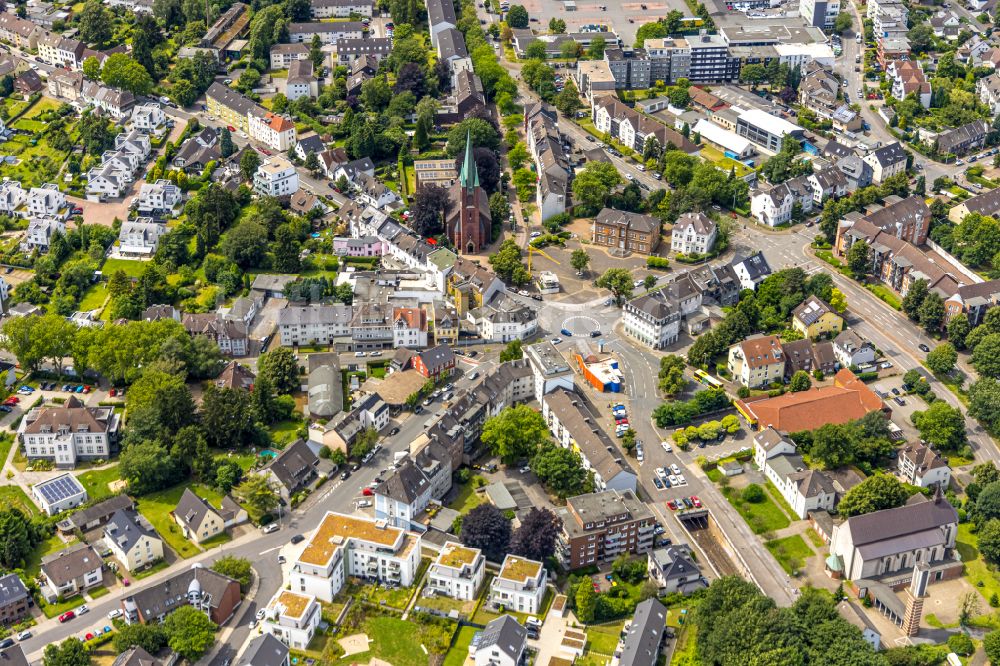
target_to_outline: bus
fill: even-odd
[[[723,386],[722,382],[700,369],[696,369],[694,372],[695,379],[704,385],[710,388],[722,388]]]

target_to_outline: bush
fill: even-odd
[[[959,633],[948,637],[947,644],[950,650],[960,656],[969,656],[975,651],[975,647],[971,639],[965,634]]]
[[[766,497],[765,493],[762,487],[757,484],[751,483],[742,491],[741,496],[744,501],[751,503],[760,503],[764,501]]]
[[[664,270],[668,269],[670,263],[668,259],[660,257],[654,256],[648,256],[647,259],[647,267],[653,269],[660,269]]]

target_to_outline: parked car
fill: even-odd
[[[341,473],[340,478],[341,480],[345,480],[349,478],[351,474],[351,470],[345,470]]]
[[[573,333],[564,327],[560,332],[564,336],[568,337],[572,337]]]
[[[16,637],[18,641],[23,641],[28,639],[32,637],[32,634],[30,630],[26,630],[18,633]]]
[[[8,637],[0,641],[0,649],[5,649],[11,647],[15,645],[14,639]]]
[[[60,623],[64,623],[76,617],[76,614],[72,611],[68,611],[57,617]]]
[[[274,532],[280,529],[280,524],[271,522],[273,523],[265,525],[262,529],[262,533],[269,534]]]
[[[663,483],[660,479],[659,477],[654,477],[653,482],[654,486],[659,490],[664,490],[665,488]]]
[[[297,535],[292,536],[290,540],[290,543],[294,545],[299,543],[303,541],[304,537],[300,534],[295,534]]]
[[[363,496],[369,497],[374,496],[374,491],[370,488],[367,487],[363,488],[361,492]]]
[[[82,605],[75,610],[76,615],[81,615],[85,614],[89,612],[89,609],[87,605]]]
[[[698,497],[692,495],[690,499],[695,508],[700,508],[702,507],[702,503]]]

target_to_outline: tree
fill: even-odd
[[[978,546],[980,551],[987,562],[994,564],[1000,563],[1000,519],[995,518],[991,518],[982,525],[978,530],[977,536]]]
[[[918,313],[919,323],[930,333],[936,333],[944,322],[945,312],[944,302],[941,296],[935,292],[932,292],[927,294],[920,306]]]
[[[610,290],[615,300],[616,304],[620,305],[626,300],[631,298],[633,290],[633,282],[631,274],[626,269],[620,268],[610,268],[595,282],[596,286]]]
[[[517,360],[523,358],[522,343],[521,339],[515,339],[508,343],[504,349],[500,352],[499,361],[502,363],[513,360]]]
[[[220,135],[220,150],[222,158],[227,158],[236,152],[236,148],[232,140],[231,134],[228,128],[222,128]]]
[[[991,663],[1000,663],[1000,631],[993,631],[985,635],[983,642],[983,649]]]
[[[891,475],[883,473],[876,473],[848,491],[840,502],[838,510],[842,516],[848,517],[901,506],[906,502],[908,495],[906,489],[898,479]]]
[[[101,80],[109,86],[127,90],[137,95],[148,95],[152,88],[153,82],[148,70],[131,57],[123,53],[114,53],[105,60],[101,73]]]
[[[310,44],[309,55],[309,59],[312,63],[315,71],[320,72],[323,66],[325,59],[325,55],[322,49],[322,43],[318,34],[314,34]]]
[[[527,147],[523,142],[519,141],[507,152],[507,157],[512,171],[518,171],[529,161],[530,157]]]
[[[571,253],[570,263],[573,269],[582,274],[586,269],[590,262],[590,257],[586,250],[581,248],[577,248]]]
[[[444,231],[444,218],[452,204],[451,196],[446,188],[432,183],[423,185],[416,190],[411,207],[411,216],[408,222],[415,232],[426,237],[438,235]]]
[[[241,484],[234,489],[234,496],[246,505],[249,512],[259,518],[268,514],[279,506],[280,498],[276,490],[272,485],[268,476],[261,474],[249,474]]]
[[[90,654],[81,640],[75,637],[68,637],[60,643],[48,643],[43,652],[43,666],[90,666]]]
[[[955,367],[957,360],[957,352],[954,345],[949,342],[945,342],[936,346],[932,351],[927,354],[926,361],[928,366],[933,372],[946,374],[951,372]]]
[[[522,520],[520,526],[514,532],[510,541],[509,549],[512,554],[538,561],[543,561],[554,554],[557,541],[561,530],[562,522],[557,515],[548,509],[532,507]]]
[[[837,34],[842,34],[852,28],[853,24],[853,16],[848,12],[841,12],[836,17],[833,30]]]
[[[241,589],[244,593],[249,589],[253,575],[251,562],[244,558],[239,558],[231,555],[218,558],[211,566],[212,570],[239,581]]]
[[[766,73],[763,65],[759,64],[747,64],[742,67],[740,71],[740,80],[746,83],[750,83],[754,90],[760,83],[764,81],[766,77]]]
[[[132,41],[132,56],[147,72],[152,81],[158,79],[154,58],[153,51],[163,40],[162,32],[156,19],[148,12],[137,13],[133,28]]]
[[[948,637],[947,644],[950,651],[962,656],[971,656],[975,650],[975,646],[971,638],[962,632]],[[981,543],[981,535],[980,537],[980,545]],[[1000,536],[1000,531],[997,535]]]
[[[507,13],[506,22],[512,28],[527,28],[529,23],[529,14],[523,5],[512,5]]]
[[[93,56],[89,56],[83,61],[82,70],[86,78],[93,81],[100,81],[101,66],[99,60]]]
[[[568,78],[562,91],[557,94],[554,100],[554,104],[559,111],[569,118],[573,118],[578,110],[582,107],[578,90],[572,78]]]
[[[686,385],[687,381],[684,375],[684,371],[686,364],[683,358],[672,354],[661,358],[658,376],[659,380],[658,388],[666,397],[673,397],[680,393]]]
[[[1000,333],[990,333],[984,337],[975,347],[972,353],[972,364],[982,377],[995,378],[1000,378]]]
[[[765,500],[766,496],[761,486],[755,483],[751,483],[741,492],[741,498],[745,501],[751,503],[760,503]]]
[[[913,413],[912,419],[923,439],[947,450],[953,451],[958,450],[966,444],[965,422],[960,410],[949,405],[943,401],[935,401],[925,411]]]
[[[521,250],[514,239],[508,238],[501,244],[496,253],[489,255],[489,262],[498,276],[505,281],[512,284],[522,284],[529,281],[527,270],[521,259]]]
[[[546,43],[540,40],[535,40],[528,44],[524,51],[526,59],[533,60],[545,60],[547,56]]]
[[[256,150],[251,149],[245,151],[241,156],[239,166],[241,175],[245,181],[251,181],[261,163],[261,159]]]
[[[916,320],[918,316],[920,306],[928,293],[928,282],[924,279],[919,279],[912,283],[902,301],[901,307],[909,318]]]
[[[497,562],[501,562],[507,550],[511,539],[511,523],[498,508],[491,504],[485,503],[477,506],[468,512],[462,520],[460,536],[461,542],[467,546],[481,549],[487,559]]]
[[[831,296],[828,302],[835,311],[842,314],[846,311],[848,305],[845,294],[836,288],[831,289]],[[822,273],[817,275],[823,275]]]
[[[811,380],[809,374],[803,370],[799,370],[792,375],[789,388],[793,392],[799,392],[807,390],[811,388]]]
[[[596,213],[604,206],[613,189],[622,182],[622,178],[616,167],[612,163],[596,162],[588,162],[574,179],[572,187],[574,198],[589,211]]]
[[[564,20],[553,17],[550,20],[548,25],[550,34],[561,34],[565,33],[567,28],[566,23]]]
[[[255,431],[254,417],[250,395],[242,389],[225,387],[219,388],[214,383],[208,385],[204,393],[200,411],[201,419],[211,445],[216,448],[235,449],[243,445]]]
[[[872,264],[871,255],[872,257],[871,249],[866,240],[859,240],[852,244],[847,254],[847,265],[858,280],[862,278],[870,273]]]
[[[298,362],[293,351],[286,347],[277,347],[263,354],[258,361],[258,376],[266,376],[267,380],[278,394],[289,394],[301,390],[301,381],[299,377],[299,369]]]
[[[589,57],[594,60],[603,59],[606,47],[606,40],[602,37],[597,37],[592,39],[587,51]]]
[[[267,230],[261,225],[251,219],[246,219],[229,230],[222,238],[220,249],[224,255],[240,267],[244,269],[260,266],[266,257],[267,245]]]
[[[163,623],[163,627],[167,634],[169,647],[185,659],[192,663],[196,662],[211,646],[214,642],[217,625],[201,610],[189,605],[182,605],[167,616]]]
[[[956,316],[950,320],[947,326],[947,336],[949,341],[958,349],[966,349],[966,338],[972,329],[967,316]]]
[[[473,146],[487,148],[491,150],[497,149],[500,144],[500,134],[494,125],[489,122],[478,117],[469,117],[453,126],[449,132],[446,150],[449,156],[453,158],[464,153],[467,138],[471,136]]]
[[[120,654],[135,646],[141,647],[151,654],[156,654],[167,645],[168,638],[161,624],[123,624],[116,629],[113,641],[115,651]]]
[[[538,412],[523,404],[503,409],[498,415],[487,419],[483,425],[481,440],[495,455],[499,455],[505,464],[511,464],[522,458],[531,458],[535,453],[540,443],[548,439],[548,430],[544,417]]]
[[[539,479],[560,499],[585,493],[590,485],[588,472],[583,466],[581,456],[572,450],[558,446],[547,444],[539,449],[532,460],[531,467]]]
[[[227,493],[241,481],[243,476],[243,468],[234,460],[224,460],[219,462],[215,470],[215,480],[213,485],[221,491]]]
[[[1000,382],[992,378],[984,378],[973,383],[969,389],[969,415],[981,421],[986,429],[992,433],[1000,431]]]
[[[474,160],[481,185],[487,192],[496,192],[499,187],[501,168],[493,150],[483,147],[475,147],[473,153]],[[464,162],[464,153],[456,157],[455,167],[456,173],[460,173]]]
[[[528,203],[534,199],[538,177],[534,171],[526,168],[522,168],[514,172],[512,182],[518,198],[521,203]]]
[[[120,457],[119,474],[121,479],[127,482],[130,493],[140,496],[161,490],[177,483],[186,473],[184,465],[170,455],[168,449],[159,441],[146,440],[130,443],[122,451]],[[130,424],[136,419],[138,415],[131,415]]]
[[[494,223],[501,223],[509,219],[511,212],[510,204],[505,193],[497,191],[490,195],[489,199],[489,203],[491,218]]]
[[[593,584],[590,577],[583,577],[576,588],[575,595],[575,612],[577,619],[584,623],[593,622],[595,618],[598,599],[597,595],[593,588]]]
[[[103,48],[112,37],[115,23],[110,11],[98,0],[87,0],[80,13],[79,28],[79,36],[83,41],[93,45],[97,48]]]
[[[8,508],[0,510],[0,564],[9,569],[24,567],[33,548],[40,539],[39,529],[32,525],[30,518],[18,508],[11,506]]]

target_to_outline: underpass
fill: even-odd
[[[690,537],[698,546],[708,559],[710,564],[719,576],[740,575],[740,568],[736,566],[723,545],[726,539],[715,524],[706,508],[676,512],[673,516],[687,532]]]

